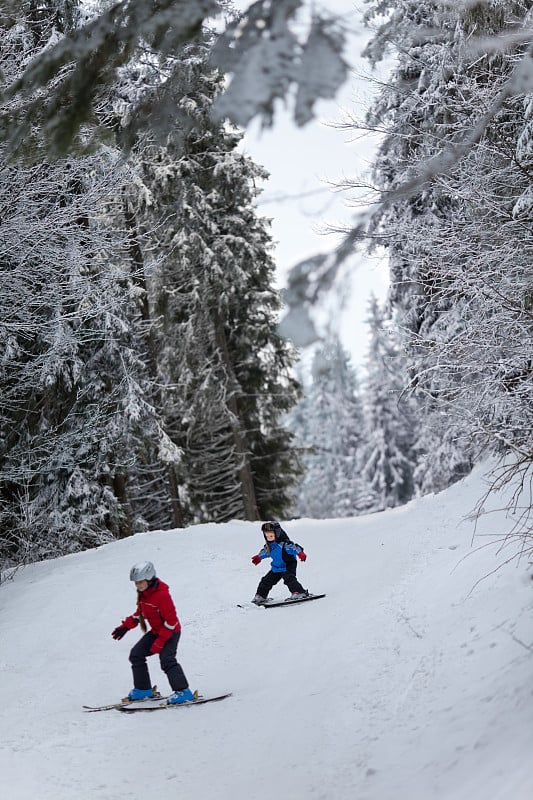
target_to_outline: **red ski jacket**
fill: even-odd
[[[168,585],[157,578],[156,583],[148,588],[139,595],[136,612],[125,619],[121,624],[130,629],[135,628],[139,623],[141,613],[151,630],[157,637],[151,648],[153,654],[159,653],[173,634],[180,631],[181,627],[169,589]]]

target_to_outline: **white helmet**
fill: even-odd
[[[156,575],[155,567],[151,561],[146,561],[135,564],[130,571],[130,581],[140,581],[144,580],[149,581],[153,579]]]

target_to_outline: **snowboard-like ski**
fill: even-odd
[[[265,603],[258,604],[259,607],[263,607],[267,608],[287,606],[289,605],[301,603],[323,598],[327,595],[323,594],[309,594],[308,596],[300,598],[294,599],[288,598],[282,601],[273,601]]]
[[[322,598],[326,596],[326,594],[309,594],[308,596],[298,599],[292,600],[290,597],[282,601],[269,598],[263,602],[257,603],[251,602],[251,605],[254,605],[258,607],[276,607],[294,604]],[[249,604],[237,604],[237,608],[247,608]]]
[[[231,696],[231,693],[227,693],[217,696],[204,697],[195,693],[195,699],[181,704],[167,704],[166,701],[148,701],[141,704],[133,703],[118,705],[117,710],[126,713],[135,713],[143,711],[150,712],[165,709],[171,709],[187,707],[219,701]]]

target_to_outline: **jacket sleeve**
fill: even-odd
[[[298,553],[303,552],[303,548],[299,545],[294,543],[284,543],[283,546],[285,551],[290,554],[296,556]]]
[[[139,610],[138,607],[135,613],[127,617],[123,620],[121,624],[131,630],[136,627],[139,623]]]
[[[258,555],[262,560],[271,556],[271,553],[267,551],[266,547],[264,547],[259,551]]]
[[[151,652],[155,654],[161,652],[166,642],[170,639],[172,635],[180,630],[180,625],[174,604],[170,594],[167,590],[161,593],[159,604],[159,611],[163,624],[160,630],[157,638],[154,642],[151,648]]]

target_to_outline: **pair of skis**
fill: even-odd
[[[206,697],[199,695],[197,691],[194,692],[194,699],[180,704],[167,704],[167,698],[159,694],[154,686],[154,696],[145,700],[133,701],[126,697],[119,702],[96,707],[84,705],[83,708],[87,713],[111,710],[117,710],[126,713],[134,713],[142,711],[146,711],[151,712],[164,709],[173,709],[198,705],[219,701],[231,696],[230,692],[222,695]]]

